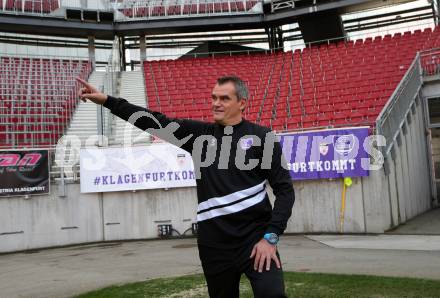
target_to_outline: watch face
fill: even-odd
[[[275,234],[275,233],[271,233],[266,236],[268,237],[265,237],[269,243],[273,244],[277,244],[279,238],[278,235]]]
[[[278,240],[278,239],[277,235],[273,234],[272,234],[270,238],[271,242],[277,242]]]

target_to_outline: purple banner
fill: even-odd
[[[360,128],[338,129],[286,134],[280,135],[280,140],[291,176],[295,180],[353,177],[368,176],[370,143],[367,138],[369,132],[367,127]]]

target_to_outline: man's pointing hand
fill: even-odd
[[[100,105],[104,104],[107,99],[107,95],[104,94],[98,91],[96,88],[85,81],[78,77],[75,79],[83,86],[79,91],[79,95],[82,101],[86,102],[87,100],[88,99],[96,104],[100,104]]]

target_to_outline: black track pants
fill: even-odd
[[[255,298],[286,298],[285,292],[284,281],[282,268],[278,269],[275,262],[272,259],[270,269],[268,272],[265,264],[262,273],[254,270],[254,259],[249,259],[253,245],[244,249],[231,251],[226,251],[209,248],[205,248],[199,247],[199,251],[208,287],[209,296],[212,298],[239,298],[239,283],[243,272],[250,281]]]

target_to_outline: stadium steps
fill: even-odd
[[[144,82],[144,76],[142,71],[132,71],[128,72],[121,72],[120,91],[119,96],[138,106],[146,107],[146,98]],[[113,133],[109,140],[110,145],[123,145],[124,141],[124,132],[127,122],[118,118],[115,118],[114,125],[112,129]],[[131,125],[128,131],[130,132],[133,144],[148,144],[150,141],[150,135]]]
[[[90,102],[84,102],[80,101],[76,109],[65,136],[77,136],[81,142],[81,148],[84,148],[87,138],[93,135],[98,135],[97,122],[97,110],[98,106]],[[104,83],[105,72],[101,72],[93,71],[89,78],[88,82],[99,89]],[[57,180],[60,178],[60,169],[58,164],[61,164],[61,159],[62,155],[59,151],[55,156],[55,161],[53,164],[51,171],[51,176]],[[70,170],[65,170],[65,176],[68,180],[75,178],[75,168]],[[71,154],[70,144],[66,149],[64,156],[66,161]],[[96,141],[94,145],[98,145]]]
[[[287,54],[281,55],[277,55],[275,64],[274,72],[271,76],[267,91],[267,96],[263,100],[260,118],[260,124],[266,126],[270,126],[273,118],[274,118],[274,114],[273,110],[280,93],[281,84],[286,76],[285,72],[287,68],[285,66],[286,62],[289,58],[288,52]]]
[[[81,141],[82,145],[84,145],[86,140],[89,136],[98,134],[97,125],[97,112],[98,106],[88,101],[83,103],[81,100],[77,107],[72,120],[68,129],[66,135],[74,135],[78,136]],[[100,72],[94,71],[89,78],[88,82],[99,89],[104,83],[105,72]]]
[[[251,83],[250,87],[249,85],[250,99],[246,109],[245,118],[251,121],[256,121],[262,107],[260,100],[264,93],[266,88],[268,77],[268,72],[270,72],[272,65],[270,58],[264,57],[260,59],[261,63],[259,63],[261,66],[260,70],[256,72],[255,82]]]

